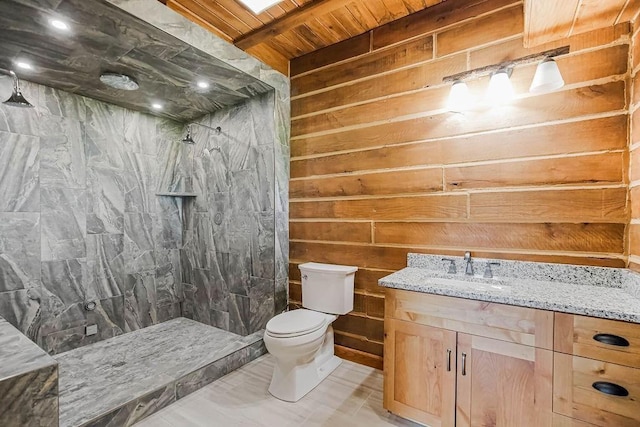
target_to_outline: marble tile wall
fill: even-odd
[[[179,200],[169,197],[157,197],[155,193],[165,164],[179,145],[183,124],[147,115],[47,87],[24,82],[23,94],[38,108],[24,109],[0,105],[0,314],[46,351],[56,353],[180,316],[182,292],[180,269],[180,250],[182,246],[182,223]],[[98,335],[88,337],[83,333],[86,324],[98,324]],[[96,301],[96,309],[88,312],[83,306],[90,301]],[[174,185],[182,178],[169,177],[168,182]]]
[[[214,56],[227,64],[256,78],[274,88],[274,103],[273,116],[275,139],[273,148],[274,168],[273,193],[275,200],[274,212],[275,222],[275,281],[274,304],[276,314],[283,311],[287,308],[289,243],[288,220],[288,196],[290,137],[290,83],[288,78],[251,56],[177,13],[156,0],[106,0],[110,3],[124,10],[130,14],[152,25],[202,51]],[[222,322],[226,322],[225,311],[216,310],[216,315]],[[217,206],[224,205],[225,201],[218,200]],[[230,262],[223,257],[219,263]],[[250,122],[242,124],[247,127]],[[237,302],[244,302],[241,298]]]
[[[276,203],[281,204],[281,195],[277,193],[275,170],[276,141],[274,121],[274,92],[247,100],[243,104],[207,115],[192,125],[192,135],[197,144],[185,147],[193,181],[192,191],[198,196],[185,202],[185,219],[181,257],[185,300],[184,304],[185,316],[242,335],[246,335],[264,328],[267,321],[275,314],[276,272]],[[221,131],[213,130],[219,126]]]

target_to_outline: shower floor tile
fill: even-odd
[[[74,427],[84,425],[105,416],[120,416],[129,420],[134,414],[121,412],[132,412],[131,408],[113,413],[128,404],[138,411],[142,405],[136,405],[136,399],[145,398],[154,400],[153,405],[161,407],[183,396],[176,396],[176,385],[180,380],[193,381],[193,373],[219,360],[260,342],[262,338],[262,332],[244,337],[184,318],[179,318],[53,356],[59,363],[60,427]]]

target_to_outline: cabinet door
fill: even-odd
[[[434,427],[442,426],[447,427],[454,425],[455,409],[455,393],[456,371],[455,364],[456,332],[388,318],[385,322],[384,369],[384,401],[386,409],[400,416]]]
[[[458,333],[457,363],[458,377],[456,420],[456,427],[478,427],[482,426],[505,427],[537,427],[552,426],[552,381],[553,351],[498,340]]]

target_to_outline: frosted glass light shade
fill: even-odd
[[[252,11],[256,15],[262,12],[272,6],[284,0],[239,0]]]
[[[558,89],[564,86],[565,83],[563,79],[557,64],[553,59],[548,58],[541,62],[537,67],[529,92],[538,94],[550,92]]]
[[[472,105],[473,100],[469,91],[468,87],[466,83],[462,81],[457,81],[453,83],[451,88],[447,104],[449,111],[456,112],[461,112],[469,109]]]
[[[489,84],[486,96],[487,102],[492,105],[501,105],[510,102],[515,96],[512,84],[511,84],[508,72],[505,70],[500,70],[492,75]]]

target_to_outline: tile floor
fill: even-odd
[[[267,391],[274,363],[272,357],[267,354],[169,406],[138,423],[134,427],[249,426],[336,426],[340,427],[361,426],[415,426],[419,425],[389,414],[382,406],[382,392],[383,376],[381,371],[347,361],[343,362],[328,378],[297,403],[288,403],[273,398]]]

